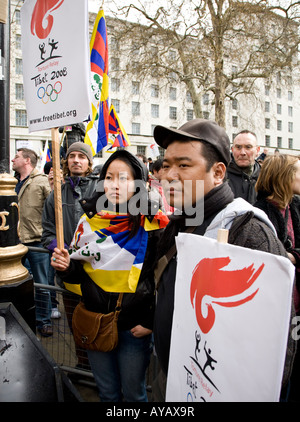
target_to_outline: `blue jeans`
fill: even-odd
[[[41,252],[37,252],[28,250],[28,251],[24,258],[24,265],[32,275],[35,283],[39,283],[41,284],[48,285],[49,257],[48,253]],[[35,294],[36,316],[36,324],[40,329],[43,325],[47,325],[51,326],[51,299],[49,290],[37,288]],[[39,242],[32,242],[24,245],[43,248],[43,245]]]
[[[119,331],[119,340],[117,348],[110,352],[88,351],[88,357],[95,380],[99,390],[99,394],[101,402],[122,402],[123,400],[127,402],[147,402],[147,395],[145,381],[146,370],[149,364],[153,346],[151,334],[142,338],[137,338],[132,335],[130,331]]]

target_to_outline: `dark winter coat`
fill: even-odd
[[[259,175],[260,171],[260,164],[255,160],[253,171],[250,177],[248,174],[247,174],[237,165],[233,159],[232,160],[227,168],[227,179],[230,186],[234,194],[234,198],[240,197],[244,199],[248,202],[252,204],[256,201],[256,196],[255,185]]]
[[[292,254],[295,257],[296,261],[296,280],[298,291],[300,291],[300,223],[300,199],[298,196],[294,196],[289,206],[293,225],[295,243],[294,248],[291,244],[290,240],[288,239],[287,228],[283,215],[273,203],[267,200],[264,196],[259,193],[258,198],[254,206],[259,208],[263,210],[267,215],[274,226],[276,230],[278,237],[284,246],[286,250]]]
[[[157,303],[155,316],[154,333],[155,347],[163,373],[167,374],[169,358],[170,343],[174,304],[174,295],[177,261],[175,255],[171,260],[163,273],[159,284],[157,296]],[[228,243],[255,250],[265,251],[277,255],[287,256],[283,246],[269,226],[255,216],[253,212],[247,212],[235,218],[229,232]],[[197,227],[193,234],[203,235],[213,218],[228,204],[233,200],[225,184],[209,193],[210,197],[203,203],[211,202],[211,208],[208,213],[204,211],[204,221],[202,225]],[[295,352],[295,343],[290,335],[287,349],[285,367],[283,379],[283,384],[285,384],[290,376]],[[187,229],[182,226],[179,230],[183,232]],[[169,229],[166,227],[165,232]]]

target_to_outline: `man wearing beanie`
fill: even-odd
[[[175,238],[179,232],[186,232],[217,239],[217,233],[220,228],[229,230],[228,243],[248,248],[286,256],[283,246],[277,238],[274,229],[265,215],[242,198],[235,199],[232,191],[225,179],[226,175],[226,169],[230,161],[230,142],[225,130],[212,121],[201,119],[195,119],[186,123],[177,130],[161,126],[157,126],[154,130],[154,138],[157,144],[166,150],[163,162],[163,170],[161,180],[169,204],[176,209],[159,242],[157,263],[155,275],[157,294],[154,329],[154,343],[161,370],[152,387],[155,401],[164,401],[165,385],[168,369],[174,305],[174,295],[177,264]],[[282,385],[286,386],[290,374],[295,348],[295,344],[290,334],[287,350]],[[203,181],[203,189],[199,189],[199,181]]]
[[[63,228],[65,247],[68,247],[73,237],[75,229],[80,218],[84,212],[79,202],[84,197],[91,197],[97,186],[98,176],[92,174],[93,157],[91,147],[83,142],[75,142],[70,145],[67,151],[65,160],[62,160],[63,182],[61,186],[62,207],[63,219]],[[54,195],[53,190],[45,202],[42,219],[43,232],[41,240],[44,246],[52,252],[57,245],[56,234],[55,216]],[[65,306],[69,306],[67,295],[64,298]],[[62,283],[56,275],[56,281],[63,287]],[[79,353],[77,355],[79,359],[79,364],[81,364]],[[73,307],[76,305],[73,298]]]
[[[95,189],[98,178],[92,175],[92,170],[93,158],[91,149],[89,145],[82,142],[74,142],[68,149],[66,155],[66,159],[62,161],[63,180],[61,193],[62,197],[63,223],[64,231],[64,240],[67,246],[71,242],[75,229],[83,211],[79,202],[84,197],[91,196]],[[54,200],[54,192],[52,191],[45,203],[42,222],[43,226],[42,242],[48,249],[53,250],[56,245],[56,232],[55,223]]]

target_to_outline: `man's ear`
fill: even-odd
[[[216,184],[217,185],[223,182],[224,179],[226,174],[226,167],[224,163],[222,162],[216,162],[213,166],[213,171],[214,177]]]

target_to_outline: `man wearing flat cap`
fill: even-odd
[[[157,302],[155,317],[154,334],[155,348],[161,369],[160,373],[153,385],[154,396],[157,401],[164,401],[165,384],[168,368],[174,301],[174,293],[177,261],[176,256],[175,236],[180,232],[188,232],[202,236],[210,232],[210,237],[217,239],[218,229],[229,229],[228,243],[248,248],[285,256],[285,252],[266,216],[242,198],[235,199],[232,191],[225,179],[226,175],[226,169],[231,159],[230,150],[230,142],[225,130],[212,121],[201,119],[195,119],[186,123],[177,130],[161,126],[157,126],[154,131],[154,137],[157,144],[166,149],[161,180],[166,196],[169,200],[170,205],[178,210],[170,217],[170,221],[163,234],[158,249],[158,259],[156,270]],[[294,343],[290,335],[287,352],[283,382],[285,386],[290,375],[294,350]]]

